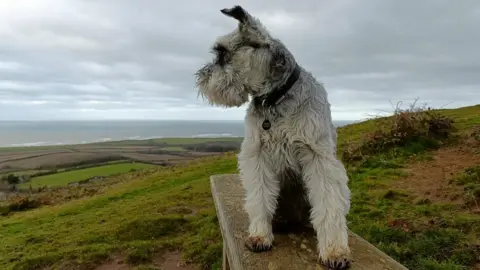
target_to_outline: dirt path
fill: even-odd
[[[160,269],[169,270],[197,270],[202,269],[198,266],[196,265],[185,265],[182,261],[182,256],[180,252],[168,252],[161,255],[157,258],[153,260],[154,264],[155,265],[160,266]]]
[[[409,176],[395,182],[392,186],[394,188],[407,190],[422,199],[427,199],[433,202],[445,202],[463,204],[462,191],[462,187],[450,182],[455,175],[462,172],[466,169],[475,165],[480,165],[480,153],[479,155],[476,148],[469,145],[461,145],[461,146],[442,148],[433,153],[433,160],[420,162],[409,165],[405,170]]]
[[[172,252],[167,252],[154,256],[152,262],[149,266],[153,269],[170,270],[199,270],[202,268],[197,265],[188,265],[183,262],[181,253],[177,251]],[[136,268],[127,264],[122,256],[117,255],[111,258],[111,259],[96,267],[95,270],[132,270]]]

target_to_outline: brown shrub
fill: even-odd
[[[37,190],[32,190],[28,193],[21,193],[5,201],[0,204],[0,215],[7,215],[11,213],[25,211],[47,205],[54,205],[85,197],[89,197],[102,192],[103,185],[89,185],[89,186],[50,188],[40,188]]]
[[[12,212],[17,212],[24,211],[36,208],[40,206],[45,203],[40,200],[31,198],[28,196],[16,196],[10,199],[9,199],[7,203],[6,204],[1,206],[1,209],[0,214],[5,215],[6,215]]]
[[[476,141],[480,141],[480,125],[476,125],[478,126],[474,126],[471,131],[469,135],[472,138]]]
[[[393,115],[387,118],[378,119],[377,129],[367,135],[358,145],[347,147],[342,154],[342,159],[347,162],[363,160],[370,155],[378,153],[384,152],[395,147],[404,147],[415,142],[423,148],[430,148],[439,144],[449,138],[455,130],[453,120],[445,116],[430,108],[416,108],[415,103],[408,109],[403,109],[396,108]]]

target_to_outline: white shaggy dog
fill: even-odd
[[[240,106],[249,101],[249,95],[253,98],[249,105],[245,119],[245,135],[238,158],[240,175],[246,194],[244,207],[249,217],[249,236],[245,243],[249,250],[256,252],[265,251],[271,248],[274,239],[272,224],[277,214],[301,222],[304,201],[309,205],[307,213],[310,221],[317,235],[319,258],[325,265],[335,269],[349,268],[350,262],[346,216],[350,206],[350,192],[347,184],[348,178],[344,167],[336,157],[336,130],[332,124],[330,107],[324,87],[315,79],[313,75],[298,65],[294,57],[279,39],[273,38],[260,22],[240,6],[227,9],[221,9],[222,13],[239,21],[238,28],[217,40],[213,48],[214,60],[196,72],[196,83],[200,95],[207,98],[210,104],[228,107]],[[278,213],[281,204],[284,209],[290,207],[290,212]]]

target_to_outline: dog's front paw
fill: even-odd
[[[349,268],[351,264],[351,260],[349,248],[344,248],[346,249],[330,249],[323,251],[325,252],[320,251],[319,258],[320,261],[329,269],[347,269]]]
[[[272,241],[264,237],[258,236],[249,236],[245,241],[245,245],[247,249],[253,252],[262,252],[270,250],[272,247]]]
[[[347,269],[349,268],[351,264],[351,260],[348,258],[337,258],[333,259],[330,259],[322,263],[329,268],[327,269]]]

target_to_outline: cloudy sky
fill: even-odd
[[[236,25],[235,21],[222,15],[218,10],[240,3],[231,1],[209,0],[200,1],[120,0],[0,0],[0,120],[91,119],[243,119],[245,107],[230,109],[212,108],[196,96],[193,73],[210,59],[209,48],[216,37],[232,30]],[[445,0],[413,1],[363,0],[296,0],[266,0],[260,1],[241,1],[242,6],[262,20],[273,35],[281,38],[294,54],[299,62],[326,85],[335,120],[355,120],[384,111],[392,111],[391,102],[403,101],[408,104],[417,98],[433,107],[457,107],[480,103],[480,37],[478,29],[480,22],[480,0],[449,1]]]

